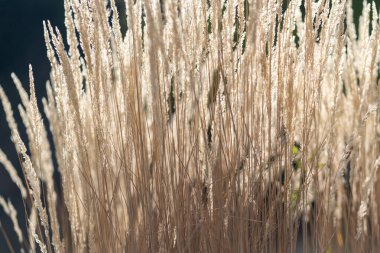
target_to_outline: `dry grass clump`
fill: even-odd
[[[4,153],[0,151],[0,160],[22,193],[28,218],[28,235],[22,237],[12,204],[0,198],[0,204],[12,220],[22,249],[33,252],[295,252],[297,241],[302,241],[304,252],[374,252],[379,245],[380,234],[379,217],[380,186],[377,181],[380,175],[380,125],[379,94],[380,35],[377,7],[365,2],[358,32],[353,22],[352,0],[287,1],[275,0],[264,1],[254,0],[231,1],[125,0],[128,29],[125,36],[121,34],[118,14],[114,0],[65,0],[67,47],[59,31],[48,22],[44,23],[47,51],[52,70],[43,109],[49,124],[43,124],[41,109],[37,105],[32,72],[30,67],[30,92],[25,91],[16,76],[12,76],[23,102],[18,108],[27,131],[28,145],[20,137],[8,99],[1,88],[0,95],[26,180],[20,179]],[[54,155],[49,143],[47,126],[53,135]],[[58,185],[52,178],[56,168],[62,180]],[[53,158],[59,166],[54,169]]]

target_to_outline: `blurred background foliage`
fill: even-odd
[[[46,55],[46,50],[43,33],[42,20],[50,20],[53,25],[58,27],[65,38],[64,19],[64,9],[63,0],[0,0],[0,83],[4,89],[12,103],[16,119],[21,127],[20,119],[17,114],[17,105],[21,102],[10,77],[11,72],[15,72],[27,89],[28,85],[28,65],[32,63],[34,71],[37,95],[39,97],[45,96],[45,83],[49,79],[50,65]],[[25,220],[23,212],[23,204],[19,195],[17,188],[11,183],[9,177],[0,165],[0,195],[13,200],[19,199],[19,203],[13,203],[18,212],[20,220]],[[0,110],[0,147],[7,155],[17,169],[20,170],[15,149],[10,140],[10,132],[6,122],[2,107]],[[353,0],[355,20],[358,24],[358,19],[363,7],[363,0]],[[117,0],[117,4],[119,8],[122,18],[121,23],[124,34],[126,29],[125,8],[122,0]],[[12,231],[6,228],[11,225],[9,219],[4,216],[3,210],[0,210],[0,221],[5,230]],[[7,252],[8,249],[0,232],[0,252]],[[380,5],[380,0],[373,0],[376,4],[378,10]],[[15,238],[10,234],[9,236],[11,241],[16,244]],[[20,222],[20,224],[25,230],[25,222]],[[25,134],[22,139],[26,140]]]

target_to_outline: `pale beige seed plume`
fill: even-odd
[[[16,210],[10,201],[8,199],[8,202],[3,198],[0,195],[0,205],[4,211],[6,215],[8,215],[11,220],[13,224],[13,228],[17,236],[19,243],[22,244],[23,242],[23,235],[18,222],[17,216],[17,212]]]
[[[8,159],[4,152],[0,149],[0,164],[2,164],[9,175],[12,181],[16,184],[20,191],[23,199],[26,199],[27,195],[27,191],[26,190],[23,182],[21,178],[18,176],[17,171],[12,164]]]

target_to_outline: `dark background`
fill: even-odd
[[[32,64],[33,68],[37,95],[40,98],[45,96],[45,86],[46,82],[49,78],[50,64],[47,58],[42,25],[42,20],[50,20],[53,25],[58,27],[65,38],[64,21],[64,13],[63,0],[0,0],[0,84],[4,89],[12,104],[16,119],[19,123],[19,128],[23,133],[23,130],[17,110],[17,105],[21,102],[10,76],[12,72],[16,73],[26,89],[28,89],[28,65]],[[0,195],[6,199],[10,199],[17,210],[20,222],[20,226],[25,230],[25,224],[24,209],[19,192],[8,176],[3,167],[0,164]],[[10,132],[8,128],[2,106],[0,104],[0,147],[7,155],[13,164],[21,173],[15,150],[10,140]],[[1,207],[0,210],[0,221],[16,251],[18,253],[17,241],[14,234],[10,220],[5,216]],[[354,12],[356,19],[361,12],[363,0],[353,0],[354,4]],[[9,251],[0,230],[0,253]],[[380,0],[375,0],[378,7],[380,4]],[[26,136],[22,135],[23,139],[26,140]]]
[[[49,78],[50,64],[47,58],[42,25],[42,20],[50,20],[54,26],[58,26],[61,32],[64,32],[64,11],[63,0],[0,0],[0,84],[3,88],[11,101],[14,113],[21,133],[25,131],[18,115],[17,105],[21,102],[10,75],[13,71],[22,82],[25,88],[28,88],[28,65],[32,64],[34,71],[37,97],[45,96],[45,86],[46,82]],[[0,164],[0,195],[6,199],[10,199],[18,213],[19,223],[22,229],[26,232],[26,223],[21,195],[16,187],[10,179],[4,168]],[[21,177],[21,169],[17,158],[16,151],[10,139],[10,131],[7,125],[2,105],[0,105],[0,147],[11,161]],[[0,221],[10,240],[16,252],[19,252],[18,242],[13,231],[13,226],[10,220],[4,213],[0,206]],[[10,252],[4,240],[4,236],[0,230],[0,253]],[[23,140],[27,140],[25,134],[22,135]]]

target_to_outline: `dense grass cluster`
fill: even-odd
[[[7,96],[0,87],[0,96],[25,178],[21,178],[0,149],[0,162],[20,189],[26,210],[15,210],[11,202],[0,197],[0,205],[12,221],[18,239],[20,246],[9,244],[9,250],[21,248],[25,251],[36,252],[295,252],[297,242],[302,242],[304,252],[375,252],[380,240],[380,186],[377,180],[380,176],[380,81],[379,76],[380,50],[379,19],[376,5],[365,2],[358,30],[353,23],[352,0],[267,0],[214,0],[192,1],[126,0],[127,34],[121,34],[118,12],[114,0],[65,0],[66,39],[48,22],[44,24],[47,54],[51,63],[51,79],[47,84],[47,98],[43,100],[43,108],[38,108],[32,70],[30,66],[30,92],[26,91],[16,76],[12,75],[22,101],[18,109],[26,129],[28,140],[22,140]],[[20,231],[16,212],[26,212],[28,231]],[[59,171],[60,182],[54,181],[53,172]],[[42,122],[42,109],[49,122]]]

